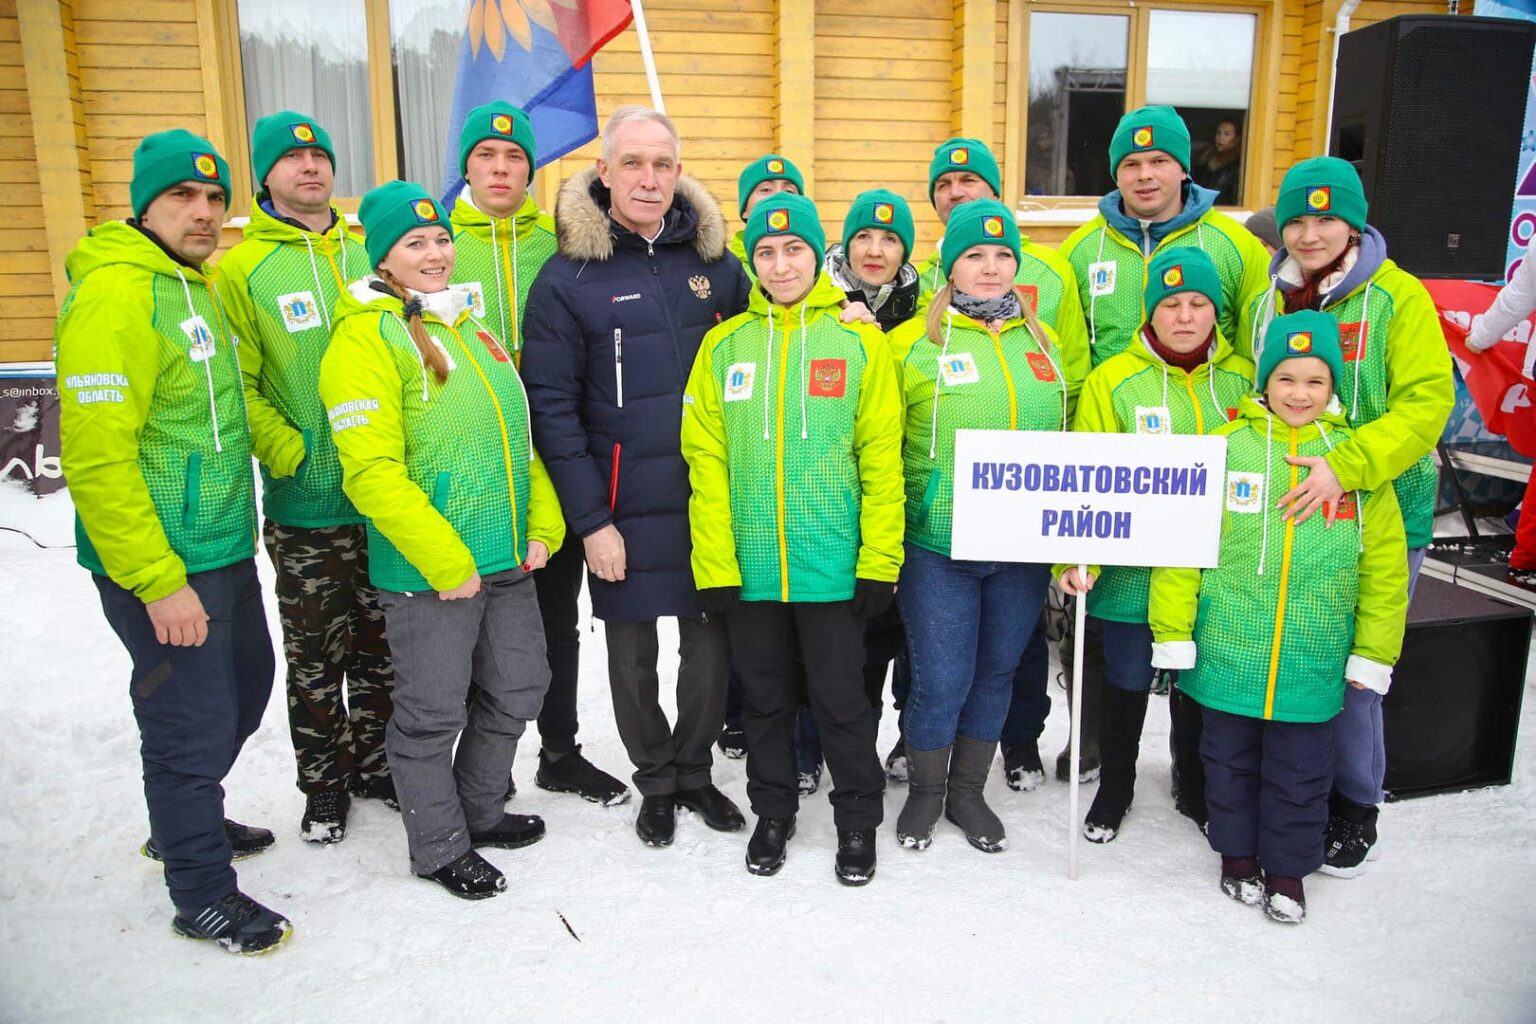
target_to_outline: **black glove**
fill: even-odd
[[[879,615],[889,608],[894,600],[896,585],[890,582],[857,578],[854,596],[851,601],[852,610],[856,616],[868,619]]]
[[[722,617],[740,604],[740,586],[722,586],[698,590],[699,602],[706,615],[712,617]]]

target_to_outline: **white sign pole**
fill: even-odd
[[[1073,657],[1073,682],[1070,711],[1070,754],[1068,864],[1068,879],[1075,881],[1078,876],[1078,843],[1080,831],[1079,797],[1081,725],[1083,693],[1085,619],[1086,615],[1086,595],[1080,593],[1075,597]],[[1085,563],[1078,566],[1079,579],[1086,580],[1088,569]]]

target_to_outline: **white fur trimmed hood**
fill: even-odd
[[[592,198],[590,190],[597,177],[596,167],[590,167],[569,177],[559,191],[555,214],[559,250],[562,256],[573,260],[602,262],[612,258],[615,248],[611,217]],[[696,225],[691,243],[696,253],[704,262],[713,262],[725,255],[728,238],[724,219],[718,204],[702,184],[685,173],[679,177],[675,190],[674,209],[678,208],[680,202],[691,209]]]

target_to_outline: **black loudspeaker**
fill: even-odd
[[[1421,573],[1410,608],[1405,641],[1383,709],[1387,761],[1385,785],[1391,800],[1509,783],[1513,767],[1531,633],[1531,612]]]
[[[1387,239],[1389,255],[1406,270],[1421,277],[1502,281],[1526,100],[1536,39],[1536,24],[1517,20],[1439,15],[1398,16],[1346,34],[1340,39],[1329,153],[1352,162],[1360,173],[1370,207],[1369,220]]]

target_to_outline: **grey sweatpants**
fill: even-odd
[[[489,829],[501,820],[511,765],[527,722],[537,717],[550,679],[540,613],[532,578],[514,569],[484,577],[481,592],[472,598],[443,602],[434,591],[409,594],[380,591],[395,670],[394,711],[385,733],[386,750],[407,835],[412,870],[429,874],[470,851],[470,833]]]

